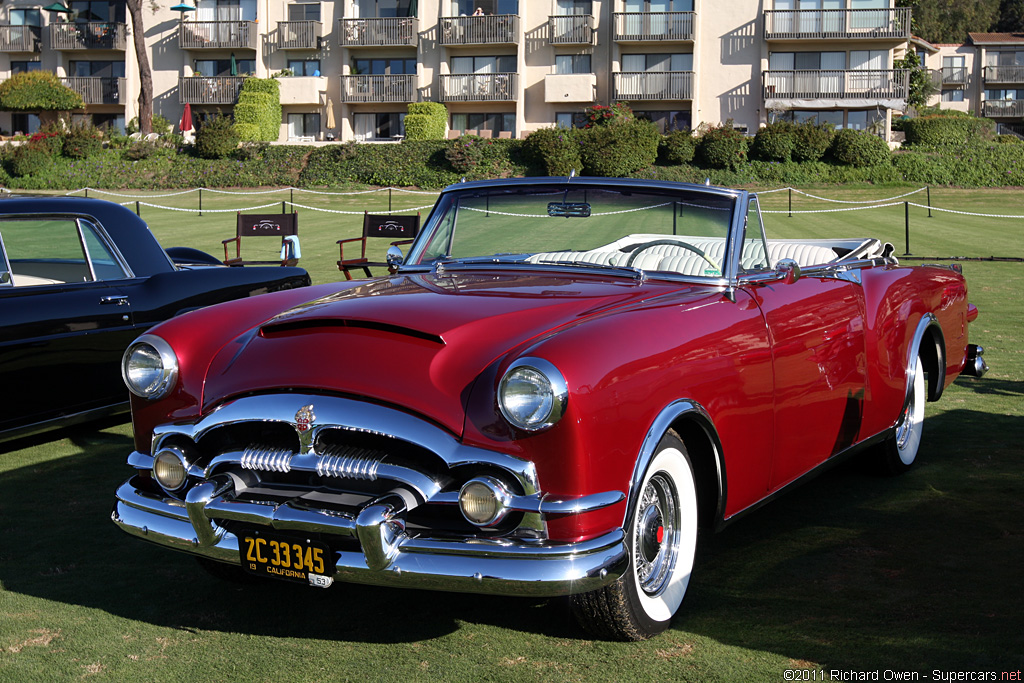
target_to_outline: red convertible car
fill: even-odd
[[[793,241],[766,236],[755,193],[663,182],[569,177],[460,183],[444,190],[407,256],[391,249],[392,276],[277,293],[215,306],[168,321],[138,339],[125,353],[122,372],[132,393],[136,445],[127,462],[136,473],[118,489],[112,520],[130,535],[196,555],[213,573],[268,576],[325,587],[337,581],[510,595],[569,596],[582,626],[602,637],[640,639],[666,629],[685,597],[700,528],[717,528],[846,456],[864,451],[893,473],[908,469],[919,455],[925,401],[936,400],[959,374],[984,374],[981,348],[968,343],[968,325],[977,315],[958,267],[899,265],[890,246],[869,238]]]

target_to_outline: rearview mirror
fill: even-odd
[[[801,269],[799,265],[794,259],[782,259],[775,265],[775,272],[778,278],[785,284],[792,284],[799,280],[801,276]]]
[[[400,248],[394,245],[391,245],[386,252],[386,260],[388,267],[389,273],[395,273],[404,262],[404,256]]]
[[[550,202],[547,207],[548,215],[554,217],[589,217],[591,214],[591,207],[589,203],[582,203]]]

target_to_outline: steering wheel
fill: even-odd
[[[628,258],[625,265],[628,267],[632,265],[640,253],[652,247],[662,245],[667,245],[680,246],[697,254],[718,271],[722,272],[721,266],[708,256],[702,250],[695,246],[680,240],[660,239],[641,244],[634,249]]]

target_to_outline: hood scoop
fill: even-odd
[[[260,329],[260,336],[269,339],[285,337],[312,332],[328,332],[343,329],[357,329],[377,331],[395,335],[404,336],[427,341],[442,346],[446,345],[444,339],[439,335],[400,325],[369,320],[313,317],[267,323]]]

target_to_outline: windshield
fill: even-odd
[[[616,188],[575,186],[568,190],[564,184],[551,186],[497,187],[446,195],[438,207],[419,255],[410,263],[425,264],[442,259],[466,260],[495,257],[503,261],[548,264],[634,268],[703,277],[722,277],[726,256],[727,239],[735,201],[732,196],[692,190],[662,191],[631,187]]]

